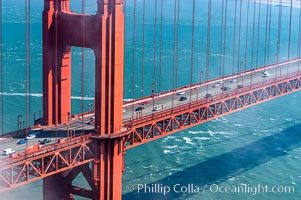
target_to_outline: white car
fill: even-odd
[[[153,111],[157,111],[161,110],[161,108],[157,106],[155,106],[153,110]]]
[[[122,112],[125,113],[127,111],[124,109],[122,109]]]
[[[230,83],[236,83],[238,81],[236,79],[232,79],[231,81],[230,79]]]
[[[186,93],[184,91],[180,91],[176,94],[178,95],[182,95]]]
[[[265,72],[262,72],[262,76],[265,77],[269,77],[270,75],[271,74],[267,71],[263,71]]]
[[[37,136],[33,134],[29,134],[26,138],[27,139],[32,139],[36,137]]]
[[[223,84],[223,80],[218,80],[217,83],[219,84]]]
[[[8,148],[3,150],[3,155],[8,156],[10,154],[15,153],[15,150],[11,148]]]
[[[218,83],[216,83],[212,86],[215,87],[219,87],[221,85]]]

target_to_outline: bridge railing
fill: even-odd
[[[268,87],[268,85],[273,84],[277,82],[285,81],[288,79],[298,76],[301,72],[294,72],[282,76],[280,77],[276,77],[268,80],[264,80],[247,86],[245,86],[242,88],[237,88],[233,90],[229,91],[224,91],[220,94],[218,94],[208,98],[204,98],[199,100],[191,101],[190,102],[183,105],[176,106],[162,111],[143,116],[133,120],[131,120],[124,122],[124,125],[128,127],[128,128],[132,128],[134,126],[139,124],[143,124],[153,120],[162,118],[162,119],[171,114],[177,113],[181,113],[183,111],[193,109],[202,105],[205,105],[211,102],[220,100],[226,97],[232,96],[236,96],[240,94],[266,86]]]

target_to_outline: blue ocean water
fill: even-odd
[[[125,157],[126,170],[123,177],[123,199],[274,199],[299,199],[301,194],[300,154],[301,148],[300,128],[301,116],[299,106],[300,93],[295,93],[192,128],[144,145],[128,150]],[[208,0],[196,0],[194,62],[191,68],[192,0],[180,1],[180,11],[177,35],[178,39],[178,75],[171,73],[176,67],[173,63],[176,58],[174,42],[174,0],[163,0],[162,57],[162,73],[160,77],[160,1],[158,1],[156,34],[158,38],[154,38],[154,1],[148,1],[145,17],[144,70],[144,77],[142,82],[142,36],[143,0],[137,0],[136,27],[135,42],[133,38],[133,0],[127,0],[125,8],[126,23],[125,58],[125,81],[124,98],[131,98],[150,94],[153,81],[159,82],[156,88],[157,92],[200,81],[200,72],[206,70],[206,55],[208,15]],[[248,69],[274,62],[274,55],[277,51],[278,14],[279,6],[272,6],[271,30],[269,46],[270,50],[269,59],[264,63],[265,48],[266,4],[260,4],[260,23],[258,29],[259,5],[250,1],[248,36],[246,41],[247,27],[246,23],[247,1],[242,2],[241,42],[237,43],[239,20],[236,25],[236,39],[233,44],[234,31],[235,1],[228,1],[226,38],[220,47],[222,1],[212,1],[211,36],[209,77],[204,76],[203,80],[220,76],[220,59],[225,58],[225,75],[237,71],[241,61],[245,62],[244,67]],[[17,0],[3,1],[3,35],[4,99],[5,131],[15,130],[17,126],[17,115],[22,114],[25,121],[25,84],[24,21],[24,3]],[[42,103],[42,67],[42,38],[41,15],[43,4],[37,0],[31,0],[31,73],[30,120],[35,112],[38,116]],[[279,53],[279,61],[296,57],[299,32],[299,8],[292,8],[292,31],[289,35],[290,7],[282,7],[281,49]],[[74,46],[72,61],[72,113],[81,112],[80,90],[81,72],[81,49]],[[1,199],[42,199],[42,181],[38,181],[1,194]],[[84,96],[90,98],[94,97],[94,55],[90,49],[85,49]],[[95,13],[95,2],[86,1],[87,13]],[[252,38],[253,9],[255,5],[255,14],[254,45],[251,44]],[[73,184],[81,186],[87,185],[80,176]],[[73,0],[72,10],[80,12],[81,6]],[[290,54],[288,57],[288,41],[290,37]],[[84,104],[86,109],[91,100],[86,100]],[[280,191],[274,192],[270,191],[275,186]],[[239,1],[237,1],[237,15],[239,16]],[[187,188],[193,185],[194,190],[189,192]],[[171,191],[163,195],[163,188]],[[154,44],[156,44],[156,57],[154,57]],[[156,63],[156,78],[154,74],[154,63]],[[270,189],[265,191],[260,186]],[[144,190],[145,184],[150,188]],[[259,38],[256,32],[260,29]],[[240,54],[237,51],[240,43]],[[225,190],[228,186],[232,191]],[[132,77],[133,68],[135,73]],[[256,51],[258,46],[258,57]],[[157,186],[158,190],[153,190]]]

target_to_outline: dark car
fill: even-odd
[[[187,100],[187,97],[180,97],[179,101],[183,101]]]
[[[45,139],[39,142],[41,143],[39,144],[43,145],[47,143],[50,143],[52,141],[49,139]]]
[[[231,89],[230,87],[222,87],[222,89],[221,87],[222,91],[227,91]]]
[[[243,85],[238,85],[237,87],[238,89],[243,88]]]
[[[22,139],[18,141],[17,144],[25,144],[26,143],[26,139]]]
[[[208,93],[204,96],[207,98],[213,97],[212,96],[212,95]]]
[[[136,108],[135,111],[138,112],[143,110],[145,108],[142,106],[140,106]]]

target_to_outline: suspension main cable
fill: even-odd
[[[241,44],[240,46],[241,38],[241,23],[242,19],[241,21],[242,11],[242,0],[240,0],[240,7],[239,22],[239,31],[238,35],[239,33],[238,40],[238,57],[237,55],[238,59],[237,60],[238,66],[242,66],[240,64],[241,61],[240,60],[240,48]],[[241,70],[240,68],[240,74],[241,72],[242,68]]]

